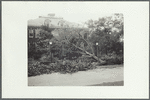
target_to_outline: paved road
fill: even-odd
[[[99,66],[97,69],[85,71],[80,71],[76,73],[72,74],[62,74],[58,73],[48,74],[38,76],[28,77],[28,85],[31,86],[85,86],[89,85],[100,84],[110,82],[123,81],[123,65],[111,65],[107,66]]]

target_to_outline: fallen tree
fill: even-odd
[[[96,60],[101,64],[104,64],[106,62],[102,60],[101,59],[94,55],[94,52],[93,54],[88,52],[88,51],[85,50],[80,47],[79,47],[72,43],[71,44],[67,38],[66,37],[67,42],[74,46],[75,47],[82,51],[83,52],[79,52],[82,53],[84,55],[88,55]]]
[[[71,33],[69,37],[65,36],[64,37],[65,42],[66,42],[76,48],[80,50],[79,54],[80,53],[83,55],[87,55],[93,58],[101,64],[104,64],[106,62],[102,60],[96,56],[95,57],[94,51],[92,47],[92,44],[87,40],[89,39],[85,39],[83,34],[85,34],[84,32],[81,36],[80,32],[81,34],[81,31],[84,31],[84,29],[79,29],[78,31],[77,27],[75,30],[72,30],[75,32],[71,32]],[[78,44],[80,45],[76,45],[75,43],[70,42],[70,41],[73,36],[72,34],[74,34],[77,33],[78,35],[78,37],[76,36],[77,39],[81,41],[78,41]],[[81,43],[87,44],[86,45],[85,47],[80,47]],[[91,49],[92,53],[89,52],[85,49]],[[61,40],[60,42],[62,42]]]

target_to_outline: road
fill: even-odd
[[[50,74],[46,74],[38,76],[28,77],[28,86],[90,86],[96,85],[94,86],[101,86],[96,84],[99,84],[115,82],[119,81],[119,82],[123,83],[123,65],[109,65],[107,66],[98,66],[98,68],[92,70],[84,71],[80,71],[76,73],[72,74],[64,74],[56,73]]]

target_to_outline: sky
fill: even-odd
[[[97,19],[104,16],[108,16],[112,14],[112,12],[110,13],[108,8],[109,4],[108,5],[98,2],[100,3],[94,2],[91,3],[87,2],[56,2],[29,2],[25,4],[28,12],[28,16],[27,14],[28,19],[33,19],[37,18],[42,15],[45,16],[49,14],[50,13],[55,13],[55,16],[60,17],[62,17],[66,20],[72,22],[76,22],[81,23],[86,21],[90,19],[97,20],[99,20]]]

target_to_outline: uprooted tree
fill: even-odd
[[[100,59],[96,56],[95,56],[93,48],[93,44],[89,41],[88,35],[90,34],[87,28],[71,28],[67,29],[57,29],[57,30],[59,34],[59,39],[57,39],[61,45],[62,43],[67,44],[65,45],[69,46],[70,51],[79,51],[77,52],[83,55],[88,55],[88,56],[93,58],[101,63],[104,63],[104,61]]]

